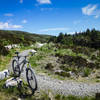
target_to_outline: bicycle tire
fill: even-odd
[[[32,69],[31,68],[27,68],[26,71],[26,76],[29,88],[31,89],[32,93],[33,95],[34,93],[37,89],[37,80],[35,75]],[[31,83],[30,82],[31,79],[33,83],[34,81],[34,83],[35,84]],[[31,72],[31,77],[29,76],[30,74]],[[33,84],[34,86],[35,87],[32,86]],[[29,72],[30,72],[30,73],[29,74]]]
[[[14,76],[19,77],[20,75],[20,68],[18,64],[18,62],[15,58],[12,62],[12,68]],[[16,65],[15,66],[15,64],[16,64]]]

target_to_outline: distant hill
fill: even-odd
[[[3,43],[4,45],[9,44],[17,44],[21,43],[26,44],[30,44],[36,42],[36,41],[41,42],[47,42],[48,40],[51,36],[50,35],[46,35],[34,34],[28,32],[20,31],[14,31],[4,30],[0,30],[0,43]]]

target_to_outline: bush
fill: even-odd
[[[91,69],[89,68],[84,68],[83,73],[84,71],[84,77],[88,77],[91,73]]]
[[[0,43],[0,55],[4,55],[4,56],[8,54],[10,52],[3,46],[4,45]]]
[[[48,63],[45,68],[45,69],[50,70],[51,70],[55,67],[51,64],[53,63]]]
[[[56,74],[64,77],[70,77],[71,76],[70,73],[63,71],[59,72],[54,73]]]

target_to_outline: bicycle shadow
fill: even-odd
[[[29,98],[33,96],[34,96],[35,92],[36,91],[32,91],[29,87],[28,84],[23,84],[25,85],[21,84],[18,84],[17,89],[19,91],[18,96],[23,99]]]
[[[26,85],[18,84],[19,97],[21,98],[25,98],[29,97],[34,96],[35,91],[31,91],[29,87],[27,86],[29,85]]]

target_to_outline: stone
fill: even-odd
[[[44,43],[45,44],[40,43],[36,43],[36,47],[39,48],[40,48],[46,44]]]
[[[4,86],[7,88],[17,86],[18,84],[22,84],[22,80],[19,78],[15,78],[13,77],[7,80],[6,81]]]
[[[7,77],[9,76],[9,70],[3,70],[5,71],[1,71],[0,74],[0,80],[2,80]]]
[[[48,93],[50,100],[54,100],[54,97],[52,93],[50,91],[49,94]]]

